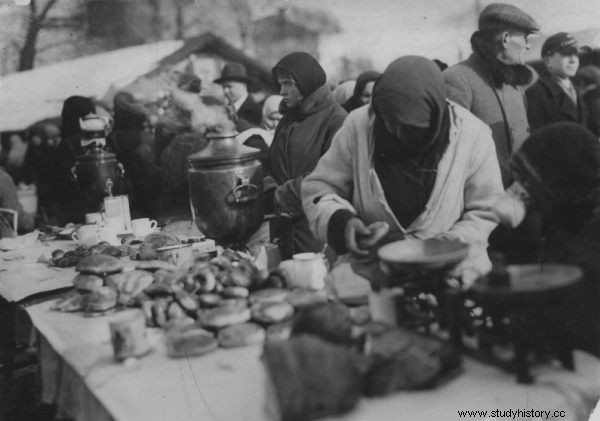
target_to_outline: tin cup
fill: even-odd
[[[118,313],[109,320],[109,325],[114,355],[115,360],[120,361],[133,357],[139,357],[149,352],[150,346],[147,337],[145,316],[142,310],[136,309],[131,309]]]

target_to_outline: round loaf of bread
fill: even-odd
[[[231,325],[247,322],[251,316],[250,309],[241,305],[236,305],[232,306],[220,306],[216,308],[200,311],[198,319],[199,323],[203,326],[211,328],[220,328]]]
[[[82,293],[87,293],[95,291],[103,286],[103,278],[99,276],[91,274],[81,274],[77,274],[73,280],[73,284],[76,290]]]
[[[288,291],[283,289],[269,288],[253,292],[249,297],[250,304],[261,303],[274,303],[283,302],[286,298],[288,294]]]
[[[92,274],[100,276],[104,276],[110,274],[117,273],[123,270],[123,265],[118,258],[112,256],[101,254],[95,254],[82,258],[76,266],[76,271],[87,274]]]
[[[253,319],[259,322],[268,324],[280,322],[292,316],[294,312],[293,306],[286,302],[272,303],[268,302],[266,303],[256,303],[251,308],[251,315]]]
[[[254,323],[240,323],[242,324],[231,325],[219,331],[218,336],[219,345],[226,348],[238,347],[256,344],[262,344],[265,339],[265,330],[260,326]]]

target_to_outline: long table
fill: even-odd
[[[274,389],[261,359],[262,348],[257,346],[228,350],[220,349],[211,354],[183,359],[171,359],[166,354],[163,331],[159,329],[148,329],[153,351],[133,364],[118,363],[113,360],[108,325],[109,316],[86,318],[80,313],[61,313],[49,310],[56,298],[33,303],[26,297],[70,286],[74,273],[72,268],[60,269],[34,262],[40,254],[49,255],[52,249],[74,247],[71,242],[54,242],[49,244],[40,244],[25,251],[0,254],[0,295],[10,302],[18,301],[26,310],[39,335],[43,402],[58,405],[58,416],[78,421],[93,420],[139,421],[156,420],[277,420],[279,416]],[[447,420],[462,419],[457,411],[476,410],[539,410],[564,411],[565,416],[555,419],[576,421],[588,419],[589,413],[600,397],[600,360],[582,352],[575,352],[576,371],[570,372],[556,366],[535,367],[533,371],[537,381],[532,385],[518,385],[511,374],[467,358],[463,360],[463,374],[434,390],[397,393],[387,397],[375,399],[362,398],[357,408],[350,413],[329,420],[371,421],[388,420]]]
[[[132,365],[113,361],[108,328],[108,316],[87,319],[80,314],[59,313],[50,310],[53,301],[48,301],[25,308],[41,337],[41,364],[44,402],[58,404],[60,415],[79,421],[88,420],[146,421],[151,420],[275,420],[279,418],[275,396],[268,374],[261,359],[262,347],[256,346],[228,350],[220,349],[211,354],[183,359],[171,359],[166,354],[162,330],[149,329],[153,351]],[[348,414],[329,420],[447,420],[462,419],[457,411],[474,410],[528,410],[564,411],[564,417],[548,418],[559,420],[586,420],[600,395],[600,361],[582,352],[575,352],[576,371],[570,372],[556,366],[534,367],[536,382],[532,385],[519,385],[510,374],[467,358],[463,362],[464,372],[453,380],[433,390],[397,393],[387,397],[374,399],[362,398],[357,408]]]

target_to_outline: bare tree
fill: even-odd
[[[38,0],[30,0],[29,7],[29,18],[27,26],[27,31],[24,43],[20,50],[19,65],[18,70],[20,71],[32,69],[34,65],[36,54],[36,47],[39,34],[43,27],[45,21],[51,8],[56,4],[57,0],[48,0],[38,13]]]

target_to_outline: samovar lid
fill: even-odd
[[[259,149],[243,145],[237,138],[238,132],[231,132],[229,133],[210,133],[205,136],[209,141],[208,146],[201,151],[188,156],[188,161],[191,167],[195,168],[228,164],[241,162],[254,159],[259,159],[260,151]]]

